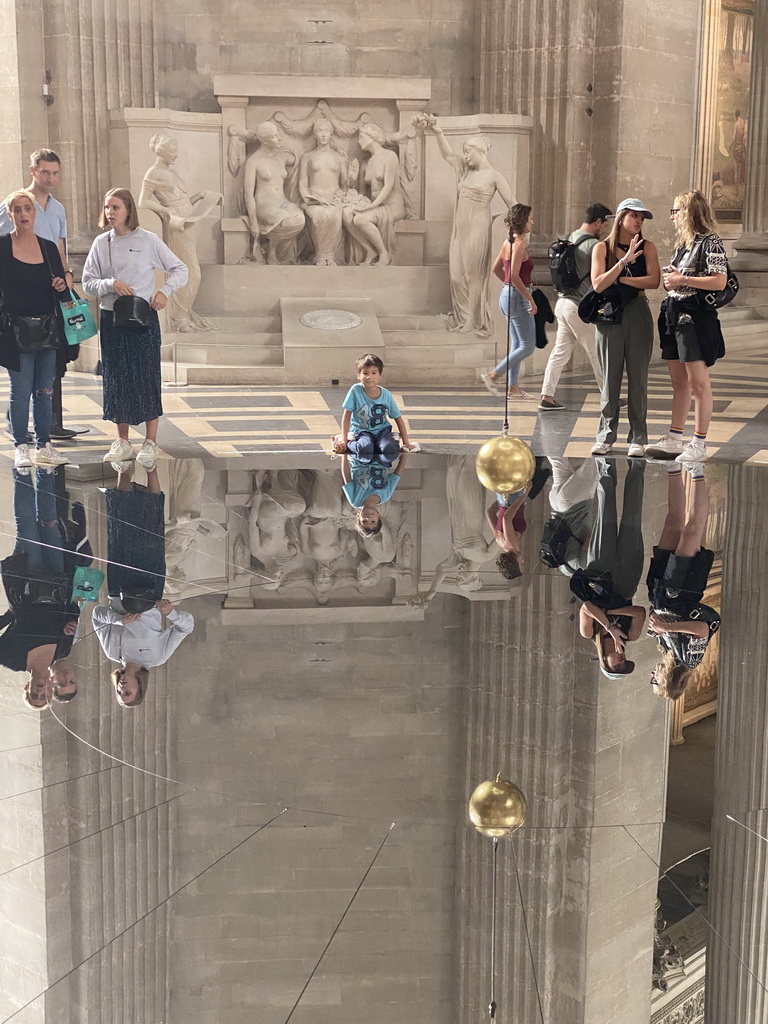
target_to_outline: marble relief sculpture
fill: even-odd
[[[341,205],[349,185],[350,165],[346,155],[335,143],[333,126],[328,119],[320,118],[313,124],[315,147],[302,155],[299,166],[299,192],[307,218],[314,254],[314,265],[331,266],[345,263],[345,252]]]
[[[390,265],[394,251],[394,225],[400,219],[413,216],[406,186],[416,178],[417,163],[413,129],[389,133],[364,113],[352,120],[338,117],[325,100],[320,100],[306,117],[294,120],[279,110],[253,130],[229,127],[228,168],[235,177],[244,165],[243,195],[253,242],[251,259],[264,263],[264,246],[268,263],[313,263],[317,265]],[[364,159],[362,167],[344,146],[357,136]],[[282,133],[298,141],[296,153],[282,139]],[[260,147],[246,159],[246,144],[256,141]]]
[[[214,330],[213,325],[194,311],[193,306],[200,286],[201,276],[195,233],[197,223],[211,216],[214,208],[222,203],[222,193],[207,191],[191,194],[173,166],[178,158],[178,143],[176,139],[161,134],[152,136],[149,147],[156,157],[155,163],[147,170],[143,180],[138,203],[139,207],[151,210],[162,219],[164,240],[177,257],[185,263],[189,272],[187,284],[170,296],[167,306],[169,331],[190,332]]]
[[[449,269],[453,312],[447,316],[448,330],[473,333],[481,337],[489,337],[493,330],[490,296],[490,274],[493,256],[491,235],[492,219],[490,204],[497,191],[508,208],[514,203],[509,185],[503,175],[490,165],[488,157],[491,142],[484,136],[474,136],[464,142],[461,156],[453,152],[434,115],[417,115],[413,120],[414,126],[434,134],[440,154],[455,169],[457,193],[449,252]]]
[[[291,200],[291,193],[295,194],[295,179],[297,168],[297,157],[284,143],[276,125],[266,120],[256,127],[251,136],[260,144],[258,149],[245,160],[244,173],[244,195],[247,220],[252,239],[251,258],[254,262],[263,263],[274,264],[295,263],[297,258],[297,239],[305,226],[304,214],[295,201]],[[265,247],[265,254],[262,250],[262,240]]]
[[[394,224],[406,216],[406,198],[401,182],[401,170],[398,155],[391,149],[384,148],[386,137],[383,129],[373,122],[366,122],[358,131],[360,148],[370,155],[361,172],[360,184],[364,190],[355,204],[345,205],[343,212],[343,221],[346,231],[362,250],[362,259],[354,259],[355,264],[385,266],[391,264],[395,243]]]

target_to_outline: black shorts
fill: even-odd
[[[669,606],[670,600],[686,605],[701,603],[714,559],[714,551],[702,548],[693,556],[680,556],[671,551],[654,547],[647,578],[647,584],[651,601],[655,606]]]
[[[664,360],[678,360],[682,362],[705,361],[699,342],[698,334],[693,322],[686,322],[683,316],[678,321],[674,332],[669,331],[663,336],[661,353]]]

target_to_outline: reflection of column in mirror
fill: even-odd
[[[520,597],[510,602],[482,602],[471,605],[466,777],[467,786],[503,767],[526,794],[529,808],[526,824],[510,841],[514,843],[545,1020],[585,1021],[609,1018],[608,1000],[620,999],[626,1024],[648,1024],[655,906],[661,824],[632,828],[633,839],[619,828],[591,827],[638,822],[662,822],[667,760],[665,705],[648,693],[649,660],[618,684],[597,674],[588,642],[580,639],[566,578],[556,571],[538,572],[525,573]],[[476,1021],[487,1002],[486,974],[476,965],[490,963],[489,917],[492,873],[484,841],[467,828],[461,838],[458,963],[460,1022]],[[506,1020],[539,1020],[537,993],[517,892],[513,858],[507,855],[499,866],[499,914],[497,998]],[[542,502],[533,531],[540,537],[546,506]]]
[[[706,1003],[709,1022],[768,1020],[768,1002],[765,951],[768,940],[768,904],[764,897],[768,882],[768,843],[725,816],[730,815],[768,839],[768,801],[768,760],[765,755],[768,726],[768,647],[762,591],[768,559],[768,522],[764,514],[768,497],[768,478],[761,468],[738,465],[729,468],[729,504],[723,564],[723,610],[725,626],[720,642],[720,670],[709,905],[713,927],[708,938]]]

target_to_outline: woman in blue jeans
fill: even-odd
[[[492,394],[498,394],[503,387],[508,371],[509,397],[525,399],[531,397],[518,386],[520,365],[535,349],[535,327],[534,318],[537,308],[530,290],[534,263],[528,254],[527,243],[534,222],[530,206],[518,203],[511,207],[505,221],[510,230],[513,241],[505,240],[491,270],[504,284],[500,295],[499,306],[509,325],[509,354],[489,374],[481,374],[482,381]]]
[[[10,418],[15,444],[15,468],[27,468],[33,465],[58,466],[70,461],[54,448],[50,441],[53,387],[60,349],[68,348],[62,338],[58,300],[59,293],[68,293],[59,251],[54,243],[36,235],[34,229],[36,210],[34,195],[26,190],[19,190],[10,194],[6,200],[8,216],[13,224],[13,231],[0,239],[0,286],[4,295],[4,321],[0,335],[0,363],[8,369],[10,380]],[[37,450],[31,455],[27,444],[30,398]],[[61,351],[62,358],[70,354]]]

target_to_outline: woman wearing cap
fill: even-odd
[[[107,191],[99,223],[106,231],[95,239],[85,263],[82,280],[85,291],[99,297],[101,310],[100,339],[103,371],[104,419],[116,422],[118,436],[102,461],[126,462],[136,458],[147,469],[155,468],[157,453],[156,441],[159,418],[162,414],[160,356],[161,337],[157,312],[165,307],[168,296],[187,283],[188,269],[156,235],[139,227],[136,203],[128,189],[117,188]],[[145,424],[145,440],[137,456],[128,438],[130,425]],[[159,290],[155,290],[155,270],[163,270],[169,276]],[[129,310],[122,311],[120,299],[131,296]]]
[[[707,459],[706,438],[711,419],[713,403],[709,368],[726,353],[717,310],[703,302],[705,292],[722,290],[727,284],[727,261],[722,239],[717,235],[714,215],[708,201],[700,191],[694,190],[678,195],[669,213],[677,231],[677,248],[670,267],[665,268],[664,281],[667,297],[663,303],[658,323],[663,357],[667,364],[673,388],[672,414],[669,432],[654,445],[648,447],[647,454],[656,458],[673,459],[690,465]],[[694,437],[684,448],[683,436],[692,396],[694,403]]]
[[[592,455],[607,455],[616,441],[620,407],[620,391],[625,368],[628,388],[629,456],[643,457],[647,441],[647,379],[653,339],[653,321],[645,290],[659,288],[661,274],[656,246],[641,235],[644,219],[652,219],[652,215],[638,199],[630,198],[619,204],[613,225],[605,242],[597,242],[592,253],[592,286],[598,294],[618,283],[623,303],[622,323],[597,325],[597,345],[604,376],[601,398],[602,410]]]

